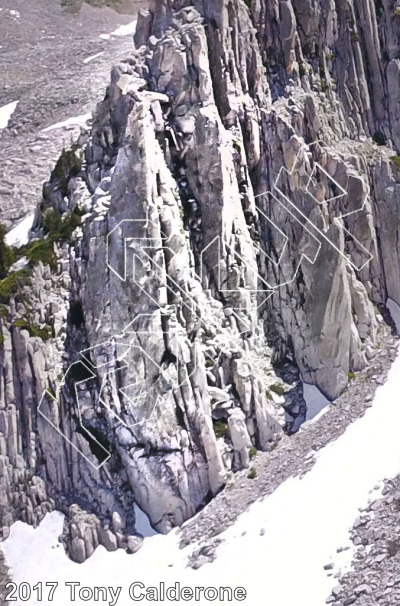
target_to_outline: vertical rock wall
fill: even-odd
[[[68,512],[64,541],[73,558],[82,562],[100,542],[110,548],[136,549],[134,501],[147,513],[153,526],[163,532],[189,518],[223,487],[230,472],[248,466],[251,447],[266,450],[279,440],[283,425],[283,385],[272,366],[293,357],[302,381],[315,385],[332,401],[346,388],[349,374],[364,368],[373,352],[376,336],[375,305],[385,305],[388,298],[400,304],[399,245],[400,161],[393,159],[399,151],[399,15],[394,1],[213,0],[198,2],[155,0],[140,14],[133,55],[113,69],[104,101],[97,106],[92,127],[72,150],[79,160],[60,164],[48,184],[35,235],[46,237],[42,217],[55,211],[63,216],[79,208],[81,223],[69,240],[56,244],[57,270],[38,264],[31,283],[13,297],[2,321],[1,402],[2,519],[5,527],[18,517],[34,523],[54,505]],[[15,322],[26,314],[27,299],[36,324],[52,326],[51,337],[45,343]]]

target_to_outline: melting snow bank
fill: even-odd
[[[57,129],[66,127],[72,125],[80,125],[84,126],[92,117],[92,113],[89,113],[78,116],[69,118],[67,120],[55,124],[45,128],[42,132],[48,132]]]
[[[71,602],[70,588],[65,582],[75,582],[90,588],[101,586],[121,587],[118,605],[125,606],[133,602],[129,595],[129,587],[135,582],[157,587],[162,580],[169,586],[179,581],[182,587],[244,587],[248,593],[245,603],[254,606],[261,604],[277,606],[322,606],[337,582],[324,571],[323,566],[330,562],[347,567],[354,550],[342,552],[338,561],[337,548],[349,544],[349,531],[359,513],[358,508],[366,505],[372,487],[385,478],[393,477],[399,472],[400,444],[398,429],[400,422],[399,392],[400,388],[400,355],[393,364],[386,383],[377,390],[373,405],[362,418],[352,424],[340,438],[319,451],[314,467],[302,478],[290,478],[266,499],[254,503],[233,525],[219,536],[224,541],[217,550],[217,559],[195,571],[186,567],[188,556],[192,553],[194,545],[179,551],[179,536],[176,530],[166,536],[159,535],[146,538],[141,550],[133,556],[119,550],[110,554],[101,546],[82,566],[71,562],[57,544],[57,538],[62,530],[63,517],[58,511],[47,515],[39,528],[34,529],[19,521],[13,525],[10,536],[2,545],[15,582],[59,582],[52,602],[57,606]],[[202,593],[196,604],[208,604],[211,599]],[[101,599],[84,601],[91,606],[108,603]],[[156,598],[151,603],[162,604],[169,601]],[[32,606],[38,604],[34,599],[26,603]],[[136,595],[140,595],[141,587],[136,585]],[[230,603],[240,603],[242,599],[233,599]]]
[[[3,129],[7,127],[9,121],[17,106],[19,102],[20,101],[15,101],[4,106],[0,107],[0,129]]]
[[[113,36],[121,37],[123,36],[134,35],[136,30],[137,19],[136,19],[131,22],[127,24],[123,25],[122,25],[115,30],[110,34],[106,34],[106,33],[100,35],[99,37],[104,40],[108,40]]]
[[[134,35],[136,30],[137,19],[136,19],[131,22],[125,25],[121,25],[121,26],[111,33],[111,35],[116,36],[121,36]]]
[[[306,421],[315,420],[321,416],[321,412],[326,413],[331,403],[322,393],[316,386],[311,384],[303,383],[303,394],[307,407]]]
[[[84,59],[83,62],[84,64],[88,64],[90,62],[103,55],[104,53],[104,51],[101,51]]]
[[[158,534],[151,526],[148,516],[141,510],[137,504],[134,505],[135,517],[135,523],[136,531],[141,534],[145,537],[153,536]]]
[[[29,234],[32,227],[34,221],[35,213],[33,212],[28,215],[17,225],[13,228],[6,234],[5,239],[6,244],[10,246],[19,247],[24,245],[28,243],[29,239]]]

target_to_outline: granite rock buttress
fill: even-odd
[[[61,158],[45,189],[32,238],[48,238],[49,219],[54,212],[64,224],[76,212],[80,221],[69,237],[55,243],[56,266],[39,263],[2,312],[0,434],[2,483],[1,514],[4,533],[16,518],[36,524],[49,509],[58,508],[66,514],[63,541],[73,560],[84,561],[99,544],[134,551],[141,546],[140,528],[135,525],[135,503],[163,533],[192,516],[223,488],[231,472],[249,466],[251,448],[269,450],[281,437],[284,424],[285,384],[277,373],[290,359],[297,370],[296,384],[311,383],[332,401],[345,390],[350,376],[367,365],[375,347],[377,323],[376,306],[400,305],[399,210],[400,201],[399,56],[400,9],[393,0],[318,0],[205,0],[150,0],[149,10],[141,10],[131,56],[113,68],[104,100],[95,109],[92,128]],[[27,315],[34,327],[51,327],[46,341],[25,324]]]

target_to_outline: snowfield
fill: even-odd
[[[63,523],[63,515],[57,512],[49,513],[38,528],[34,529],[21,522],[15,523],[2,547],[15,582],[59,581],[53,604],[60,606],[70,603],[69,587],[63,585],[67,581],[79,582],[84,586],[122,586],[118,604],[125,606],[131,602],[128,592],[131,583],[138,580],[147,586],[157,586],[161,580],[172,586],[177,580],[184,586],[244,587],[248,594],[244,603],[253,606],[322,606],[337,581],[322,568],[330,562],[344,570],[350,566],[354,548],[337,553],[338,548],[350,546],[349,531],[359,513],[359,507],[365,506],[376,494],[384,478],[394,477],[399,471],[400,451],[398,428],[400,421],[400,354],[391,369],[386,383],[377,390],[373,405],[362,418],[351,425],[341,437],[317,453],[315,466],[303,477],[290,478],[268,497],[253,504],[233,525],[219,536],[224,541],[217,550],[217,560],[195,571],[186,567],[188,557],[194,549],[193,545],[180,551],[178,531],[173,531],[168,536],[157,535],[146,538],[142,549],[133,556],[120,551],[109,553],[100,546],[90,559],[80,565],[71,562],[57,542]],[[102,600],[81,602],[76,604],[106,604]],[[209,604],[203,596],[196,604]],[[32,600],[23,604],[35,605],[40,603]],[[165,602],[151,601],[157,605]]]
[[[303,383],[303,396],[307,406],[306,422],[310,421],[315,420],[320,417],[320,412],[326,413],[331,403],[322,393],[316,386],[311,384]]]
[[[125,25],[122,25],[111,33],[112,36],[121,36],[134,35],[136,30],[137,19],[136,19],[131,22]]]
[[[104,40],[109,40],[113,36],[120,37],[125,36],[134,35],[136,30],[137,18],[128,24],[122,25],[112,32],[110,34],[106,33],[100,34],[100,38]]]
[[[104,53],[104,51],[101,51],[84,59],[83,62],[85,64],[87,64],[91,62],[97,58],[103,55]]]
[[[69,118],[64,121],[54,124],[42,130],[43,133],[58,129],[76,125],[80,126],[80,125],[84,126],[92,117],[92,113],[89,113]]]
[[[3,129],[7,127],[10,119],[16,108],[19,102],[20,101],[15,101],[4,106],[0,107],[0,129]]]
[[[28,243],[30,231],[34,222],[35,212],[32,212],[25,217],[22,221],[7,233],[5,237],[5,241],[8,246],[19,247],[26,245]]]

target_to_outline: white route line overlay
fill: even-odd
[[[303,154],[307,153],[314,146],[322,146],[324,150],[331,151],[333,157],[339,156],[343,164],[355,171],[355,167],[350,164],[342,158],[340,154],[320,140],[309,145],[305,145],[300,148],[295,160],[291,172],[282,166],[275,181],[274,187],[279,194],[297,211],[314,230],[344,258],[346,262],[352,266],[354,270],[359,271],[363,269],[373,260],[374,256],[364,247],[360,241],[356,239],[346,227],[342,223],[341,227],[366,254],[367,259],[361,267],[357,267],[346,254],[339,249],[325,234],[325,233],[316,226],[311,221],[283,192],[278,185],[284,173],[291,176],[295,173],[297,165]],[[307,183],[306,191],[314,200],[319,206],[321,203],[309,190],[310,183],[317,168],[327,176],[343,194],[322,201],[326,203],[349,194],[317,161]],[[361,207],[347,213],[340,214],[334,219],[339,220],[360,212],[364,209],[370,194],[370,187],[367,181],[362,177],[358,175],[363,181],[367,188]]]
[[[99,470],[110,458],[111,454],[94,436],[90,431],[83,426],[82,422],[77,386],[78,385],[88,380],[79,381],[74,384],[75,395],[78,406],[78,414],[80,427],[97,445],[104,453],[106,457],[102,462],[96,465],[93,461],[88,458],[85,453],[64,434],[60,428],[55,425],[52,421],[41,409],[44,399],[48,399],[50,402],[58,404],[59,398],[61,394],[61,390],[65,383],[65,378],[73,366],[80,363],[93,375],[87,378],[95,378],[95,376],[89,368],[80,360],[78,360],[70,365],[59,386],[56,397],[48,390],[44,390],[37,409],[39,414],[83,457],[95,470]]]
[[[281,190],[278,185],[283,174],[293,175],[303,154],[309,153],[312,146],[321,145],[325,151],[330,150],[335,158],[340,154],[320,141],[307,145],[303,145],[298,152],[291,171],[282,166],[274,183],[274,188],[293,209],[305,219],[305,224],[270,191],[256,195],[255,199],[265,196],[271,196],[276,203],[280,204],[289,215],[300,224],[302,228],[317,244],[317,249],[313,258],[302,252],[292,279],[274,286],[248,265],[245,261],[232,247],[228,242],[224,241],[225,248],[230,251],[233,257],[237,257],[245,266],[247,270],[256,274],[256,278],[268,288],[251,290],[252,294],[262,292],[265,297],[261,304],[257,305],[257,309],[269,299],[275,290],[294,281],[304,258],[312,264],[316,262],[322,246],[321,241],[313,234],[314,230],[339,253],[355,270],[361,271],[374,257],[342,224],[341,228],[348,233],[353,240],[369,257],[361,268],[357,268],[347,256],[316,226],[309,219]],[[161,265],[157,264],[147,251],[160,251],[160,243],[169,241],[164,234],[159,232],[159,226],[148,219],[124,219],[107,234],[106,247],[106,265],[121,281],[126,282],[128,275],[127,269],[128,255],[127,247],[129,242],[143,243],[139,250],[149,264],[154,266],[159,271],[163,272],[165,268]],[[141,225],[144,230],[151,225],[158,230],[159,238],[139,237],[123,237],[124,245],[124,267],[122,275],[112,266],[110,256],[110,237],[119,230],[123,233],[123,226],[128,225]],[[95,465],[41,410],[44,397],[48,397],[52,401],[58,401],[66,377],[74,364],[82,363],[93,376],[88,378],[96,378],[92,371],[80,360],[69,367],[57,392],[56,399],[47,389],[43,394],[37,410],[67,441],[78,452],[97,470],[108,461],[111,455],[83,425],[78,394],[77,385],[85,381],[79,381],[74,384],[80,427],[107,454],[107,458],[99,465]],[[113,361],[122,361],[132,347],[138,348],[163,374],[162,370],[140,345],[122,343],[121,338],[128,334],[134,334],[127,331],[140,316],[151,316],[151,314],[138,314],[120,334],[116,335],[106,342],[81,351],[79,356],[95,370],[111,363],[110,362],[94,366],[85,355],[88,351],[106,344],[117,342],[125,348],[124,352]],[[174,280],[168,275],[168,280],[162,285],[175,294],[168,281],[183,295],[182,302],[204,327],[208,327],[198,311],[198,303]],[[332,181],[341,193],[322,202],[326,203],[344,196],[348,193],[319,163],[315,162],[305,190],[307,194],[314,199],[317,204],[322,204],[311,192],[309,188],[313,181],[314,174],[319,170]],[[261,208],[256,205],[257,212],[276,229],[285,240],[281,253],[277,261],[271,258],[259,245],[255,244],[257,251],[265,257],[278,268],[288,245],[288,237],[271,218],[267,216]],[[153,405],[150,417],[129,426],[100,396],[99,401],[127,428],[142,424],[150,420],[159,401],[159,397]],[[132,278],[137,287],[155,304],[158,309],[162,309],[159,303],[146,291],[135,277],[136,257],[143,265],[143,259],[135,252],[133,256],[133,273]],[[202,250],[200,258],[200,281],[203,274],[203,255],[215,243],[218,247],[218,257],[221,261],[221,238],[217,237]],[[342,219],[363,210],[370,194],[370,187],[365,180],[367,190],[361,208],[340,215],[334,219]],[[218,284],[220,292],[232,293],[236,290],[223,290],[222,285],[220,267],[218,267]],[[250,326],[244,319],[236,314],[237,309],[234,309],[233,314],[239,322],[245,324],[245,330],[249,330]],[[132,384],[119,389],[121,393],[129,402],[134,403],[125,392]],[[103,379],[100,394],[102,394],[105,382],[111,373],[107,372]],[[230,344],[234,341],[231,335],[224,330]],[[161,249],[173,253],[169,247],[162,244]],[[341,161],[354,171],[354,167],[341,158]],[[157,275],[155,271],[151,268],[151,274]],[[185,380],[195,372],[195,368]],[[183,382],[176,387],[179,388],[185,383]],[[150,334],[144,330],[141,334]],[[307,224],[311,226],[312,230],[308,229]],[[179,354],[176,358],[179,364]],[[126,368],[127,364],[119,369]],[[151,245],[153,241],[157,246]],[[112,373],[117,372],[113,368]],[[195,356],[195,367],[197,361]]]

